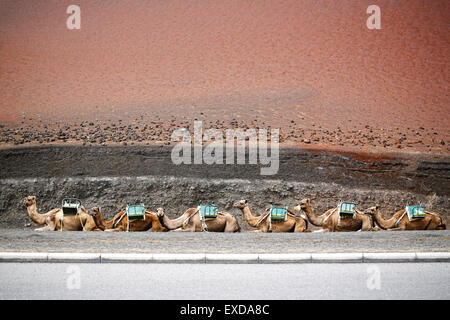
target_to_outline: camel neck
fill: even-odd
[[[317,226],[321,226],[323,221],[323,218],[315,214],[314,211],[311,206],[308,206],[304,211],[309,220],[313,225]]]
[[[392,227],[392,221],[395,217],[395,216],[389,220],[384,220],[379,211],[375,211],[373,215],[374,218],[378,225],[383,229],[388,229]]]
[[[105,224],[105,222],[103,218],[101,212],[100,214],[100,211],[98,215],[93,217],[95,223],[99,229],[104,230],[106,229]]]
[[[27,211],[30,218],[34,223],[41,225],[45,223],[45,217],[42,216],[38,214],[37,210],[37,206],[36,203],[33,204],[27,207]]]
[[[254,216],[253,215],[249,206],[247,204],[242,210],[244,218],[250,226],[255,227],[256,227],[258,218]]]
[[[173,230],[182,227],[183,223],[190,214],[189,209],[184,213],[184,214],[177,218],[173,220],[171,220],[164,214],[159,220],[162,226],[163,226],[169,230]]]

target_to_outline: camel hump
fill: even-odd
[[[220,211],[216,214],[227,217],[233,217],[233,218],[235,217],[231,214],[227,212],[223,211]]]
[[[294,217],[295,218],[302,218],[304,217],[300,214],[294,212],[288,209],[287,208],[287,213]]]

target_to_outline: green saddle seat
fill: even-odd
[[[201,205],[201,203],[198,207],[201,218],[216,218],[218,214],[218,207],[206,205]]]
[[[425,207],[421,206],[422,205],[415,206],[411,206],[407,205],[406,207],[406,211],[408,215],[409,220],[424,218],[426,216]]]
[[[127,205],[127,216],[129,221],[138,220],[145,220],[145,209],[143,205]]]
[[[354,218],[356,214],[356,204],[347,202],[341,202],[338,206],[340,218],[346,219],[347,218]]]
[[[64,198],[62,202],[62,206],[63,216],[66,216],[75,215],[79,213],[81,209],[81,201],[77,199],[71,198]]]
[[[280,221],[286,221],[287,217],[287,209],[282,207],[274,207],[272,206],[270,211],[271,221],[275,222]]]

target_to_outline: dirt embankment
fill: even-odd
[[[204,164],[176,165],[171,162],[171,147],[163,146],[141,147],[65,147],[18,148],[0,151],[0,226],[5,227],[22,227],[29,222],[25,208],[19,200],[28,195],[37,195],[39,211],[44,212],[60,205],[62,197],[78,197],[87,208],[94,206],[102,206],[105,216],[109,217],[125,207],[127,203],[143,202],[152,210],[162,206],[171,218],[178,216],[187,208],[197,206],[199,202],[212,202],[237,216],[244,231],[247,226],[238,210],[231,208],[234,202],[241,199],[248,199],[255,213],[259,214],[272,203],[293,206],[301,199],[307,197],[312,198],[314,207],[319,214],[336,205],[339,200],[355,201],[361,210],[378,203],[385,217],[402,208],[407,202],[414,203],[422,201],[427,207],[443,214],[448,225],[450,163],[448,157],[423,157],[419,155],[389,155],[338,153],[293,148],[280,150],[280,166],[277,174],[270,176],[261,176],[260,169],[265,165],[208,165]]]

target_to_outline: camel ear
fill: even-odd
[[[379,205],[376,205],[375,208],[377,211],[379,209]]]
[[[247,204],[248,201],[246,200],[244,200],[244,204]]]

